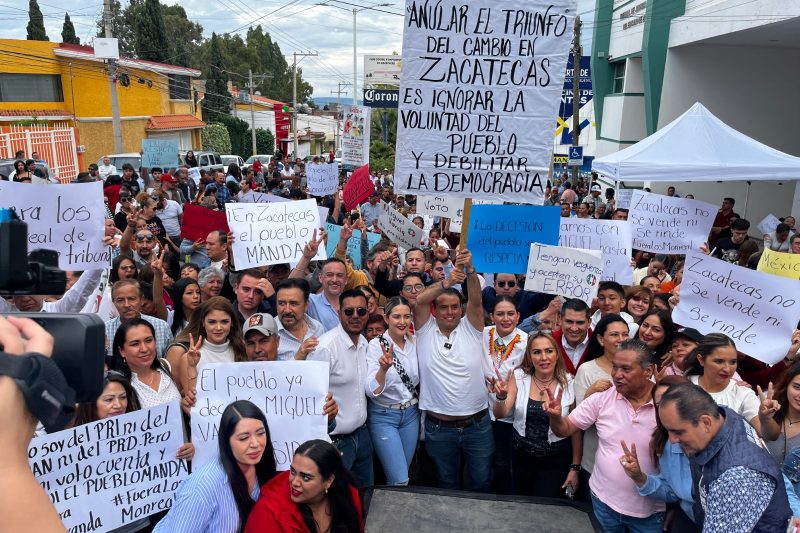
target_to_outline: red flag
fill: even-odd
[[[184,208],[183,218],[181,232],[181,237],[194,241],[201,240],[205,240],[211,231],[221,230],[228,234],[229,230],[225,212],[215,211],[201,206],[190,204],[186,204]]]
[[[353,209],[362,202],[371,196],[375,191],[375,186],[371,179],[369,169],[369,163],[353,171],[343,190],[343,199],[345,207],[348,211]]]

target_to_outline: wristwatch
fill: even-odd
[[[582,468],[580,464],[571,464],[570,466],[570,470],[572,471],[579,472],[583,469]]]

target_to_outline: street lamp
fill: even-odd
[[[390,7],[395,4],[389,3],[383,3],[370,6],[356,7],[352,7],[353,23],[353,104],[357,106],[357,98],[358,96],[357,85],[357,13],[367,10],[383,7]],[[350,9],[337,5],[322,2],[315,5],[321,6],[338,8],[346,11],[350,11]]]

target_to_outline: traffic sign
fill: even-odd
[[[568,166],[583,166],[583,146],[570,146],[569,149],[569,155]]]

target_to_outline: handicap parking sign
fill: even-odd
[[[583,166],[583,146],[571,146],[569,149],[569,155],[568,166]]]

